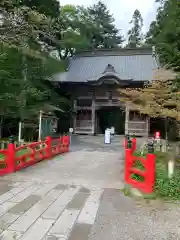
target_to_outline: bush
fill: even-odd
[[[180,170],[176,170],[174,176],[170,179],[169,180],[167,170],[163,169],[162,165],[156,164],[156,174],[155,191],[156,195],[162,198],[176,200],[180,199]]]
[[[154,189],[157,196],[162,198],[176,200],[180,199],[180,171],[179,169],[175,169],[175,173],[173,177],[170,180],[168,177],[168,156],[170,156],[166,153],[157,152],[156,155],[156,176],[155,189]]]

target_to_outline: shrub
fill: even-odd
[[[170,179],[169,180],[167,170],[165,171],[166,170],[162,168],[162,165],[157,164],[156,169],[156,177],[155,188],[155,192],[157,195],[158,196],[162,198],[176,200],[180,199],[180,170],[176,170],[174,176]]]

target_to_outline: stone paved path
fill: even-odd
[[[34,166],[25,169],[19,172],[3,177],[0,183],[0,239],[41,240],[53,240],[57,239],[64,240],[87,240],[95,220],[104,190],[106,187],[119,189],[123,187],[123,165],[122,148],[118,138],[114,139],[112,146],[105,146],[103,142],[103,138],[93,137],[87,138],[72,138],[72,143],[71,152],[67,154],[59,156],[52,160],[39,163]]]
[[[44,184],[32,181],[20,182],[15,182],[1,181],[0,188],[1,186],[0,207],[0,230],[1,232],[0,239],[5,239],[9,240],[13,239],[30,240],[34,239],[35,240],[53,240],[58,239],[62,240],[87,239],[90,232],[91,228],[94,223],[99,205],[100,205],[100,199],[103,193],[104,189],[90,189],[78,186],[48,183]]]
[[[102,137],[82,137],[73,139],[71,151],[69,154],[63,155],[49,161],[42,162],[32,167],[23,170],[14,174],[1,178],[0,185],[0,240],[11,240],[17,239],[24,240],[111,240],[180,240],[180,205],[170,204],[154,201],[147,202],[143,201],[137,202],[130,198],[125,196],[119,189],[123,188],[123,155],[122,144],[120,144],[119,138],[114,138],[111,146],[104,146]]]

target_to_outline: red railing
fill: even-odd
[[[135,152],[136,148],[135,149],[136,144],[133,145],[133,142],[132,145],[130,149],[129,149],[126,144],[125,153],[125,174],[124,178],[126,183],[131,185],[131,186],[140,190],[145,193],[152,193],[155,182],[155,154],[149,153],[144,157],[134,156],[133,153]],[[142,180],[135,179],[135,175],[140,177]],[[139,166],[141,166],[141,170],[140,168]]]
[[[36,142],[26,145],[21,146],[17,148],[16,149],[15,144],[12,143],[8,144],[8,149],[4,150],[0,150],[0,176],[17,171],[26,167],[36,164],[36,163],[45,159],[48,159],[54,156],[59,154],[68,152],[69,151],[69,147],[70,141],[69,136],[62,136],[62,137],[54,139],[50,138],[52,137],[47,137],[45,141]]]
[[[0,175],[2,175],[6,174],[7,170],[7,163],[9,155],[9,153],[8,149],[4,149],[6,150],[0,150]]]

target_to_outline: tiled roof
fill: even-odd
[[[107,74],[107,68],[115,70],[114,76],[119,78],[119,80],[123,80],[144,81],[151,81],[153,78],[153,71],[157,69],[157,63],[155,59],[152,55],[152,51],[134,51],[129,52],[124,50],[115,53],[108,51],[108,55],[106,52],[99,54],[91,54],[78,55],[73,59],[71,60],[70,65],[67,72],[65,73],[58,74],[55,79],[56,81],[65,82],[75,82],[79,83],[81,82],[96,81],[102,76],[105,70]],[[111,73],[113,74],[113,70]]]

